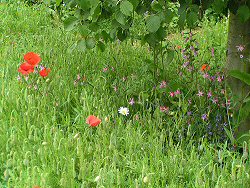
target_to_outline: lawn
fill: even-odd
[[[72,46],[77,40],[77,36],[72,32],[66,32],[61,22],[51,17],[44,5],[28,6],[22,3],[0,4],[0,86],[1,90],[0,105],[0,187],[16,187],[24,188],[33,187],[50,188],[99,187],[222,187],[250,187],[249,172],[248,151],[240,152],[234,149],[222,130],[219,134],[215,126],[207,131],[214,121],[208,119],[205,112],[208,105],[212,106],[212,102],[195,94],[203,88],[223,90],[224,85],[218,85],[208,84],[201,74],[193,88],[184,88],[188,83],[189,76],[181,79],[178,71],[181,52],[175,47],[184,45],[181,34],[177,33],[171,35],[169,45],[173,50],[175,55],[172,60],[169,56],[160,66],[160,72],[156,72],[152,62],[152,54],[146,45],[141,47],[138,42],[116,42],[107,46],[105,53],[96,49],[87,51],[72,50]],[[210,62],[211,71],[218,72],[223,71],[223,63],[225,59],[227,19],[217,22],[206,20],[196,32],[195,37],[199,44],[199,51],[202,55],[197,57],[196,61],[199,67],[206,62]],[[35,73],[26,78],[18,72],[19,65],[24,62],[23,56],[28,52],[34,52],[40,54],[41,60],[40,65],[51,69],[50,74],[44,78]],[[183,87],[180,94],[176,93],[179,87],[174,90],[175,99],[167,96],[168,90],[161,91],[166,87],[164,80],[168,84],[175,83],[172,88],[179,86]],[[96,127],[92,127],[86,123],[86,118],[90,115],[95,115],[103,121]],[[189,98],[194,98],[191,119],[187,114],[189,106],[188,102]],[[120,107],[129,108],[128,116],[118,113]],[[216,114],[221,113],[223,117],[224,109],[216,109]],[[211,59],[211,47],[216,51]],[[219,125],[224,124],[224,120],[220,120]],[[157,80],[154,74],[159,74]]]

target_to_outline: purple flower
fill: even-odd
[[[131,106],[135,104],[134,98],[130,98],[129,103]]]
[[[202,118],[203,121],[206,121],[208,118],[207,114],[203,114],[201,118]]]
[[[185,62],[183,65],[184,69],[185,68],[191,63],[189,62]]]
[[[236,46],[237,50],[241,52],[245,49],[243,45],[240,45]]]
[[[190,111],[188,111],[187,114],[189,116],[193,113]]]
[[[207,94],[207,97],[210,98],[212,97],[212,92],[210,90]]]

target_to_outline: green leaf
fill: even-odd
[[[151,15],[146,21],[146,26],[148,31],[152,33],[156,32],[160,27],[161,23],[160,17],[156,15]]]
[[[163,11],[163,8],[161,4],[158,3],[160,2],[154,1],[153,1],[151,5],[151,6],[154,11],[158,11],[159,12]]]
[[[98,41],[97,45],[98,49],[100,49],[103,53],[105,50],[105,44],[103,42],[99,41]]]
[[[91,5],[89,0],[78,0],[77,2],[81,9],[83,10],[87,10],[91,8]]]
[[[248,85],[250,85],[250,74],[245,72],[242,72],[238,70],[231,70],[229,73],[229,75],[240,80]]]
[[[87,49],[91,49],[95,47],[96,42],[94,38],[87,38],[86,41],[86,45]]]
[[[248,98],[244,99],[243,103],[246,103],[250,101],[250,97],[246,97]]]
[[[247,5],[242,5],[244,6],[240,6],[237,12],[237,14],[242,22],[246,22],[250,17],[250,10]]]
[[[132,4],[134,9],[136,9],[138,5],[140,2],[139,0],[130,0],[130,1]]]
[[[86,51],[86,43],[85,39],[82,39],[78,41],[77,44],[76,48],[80,51]]]
[[[239,117],[240,121],[243,121],[247,119],[245,118],[248,118],[250,114],[250,101],[249,101],[245,103],[244,103],[243,107],[240,109],[239,113]]]
[[[131,3],[127,0],[123,0],[120,4],[120,10],[124,15],[131,16],[131,15],[133,11],[133,4]]]
[[[198,14],[195,12],[190,12],[187,14],[187,18],[185,19],[187,19],[187,23],[189,27],[194,27],[195,26],[198,19]]]
[[[78,22],[78,19],[76,17],[72,16],[68,17],[67,19],[65,19],[64,23],[64,27],[66,31],[70,31],[73,30]]]
[[[87,25],[82,25],[78,27],[80,34],[84,37],[88,36],[89,35],[91,31],[89,30]]]
[[[122,25],[125,25],[126,23],[126,16],[121,12],[117,12],[115,17],[117,22],[118,22]]]
[[[213,4],[212,5],[212,6],[216,13],[222,13],[225,8],[226,8],[227,5],[228,4],[223,1],[225,0],[214,0]]]
[[[62,0],[56,0],[56,6],[59,6],[62,2]]]
[[[242,135],[237,139],[237,143],[241,146],[243,146],[243,143],[246,142],[247,144],[250,139],[250,134],[248,133],[247,133]]]
[[[233,145],[235,143],[235,139],[232,132],[228,130],[228,129],[224,127],[225,132],[228,137],[230,140]]]

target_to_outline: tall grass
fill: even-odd
[[[97,51],[80,52],[67,50],[75,41],[75,34],[65,33],[61,25],[52,20],[43,5],[29,7],[22,3],[0,5],[0,86],[1,90],[0,111],[0,187],[32,187],[36,185],[43,187],[140,187],[249,187],[249,166],[245,152],[244,156],[228,148],[227,142],[223,144],[212,145],[204,140],[197,141],[185,139],[176,141],[175,130],[186,126],[185,122],[180,119],[173,121],[163,119],[161,113],[153,113],[152,108],[148,103],[148,94],[154,85],[153,78],[150,72],[150,65],[145,64],[145,60],[151,58],[150,53],[146,47],[133,46],[129,43],[109,45],[105,53]],[[24,79],[17,81],[18,67],[23,60],[23,55],[30,50],[39,53],[42,58],[42,64],[52,69],[50,75],[45,79],[30,77],[27,84]],[[225,28],[225,23],[205,27],[199,35],[202,50],[214,45],[219,46],[216,52],[223,62],[225,43],[226,39],[222,32]],[[89,127],[85,122],[86,117],[92,114],[99,116],[103,122],[96,128]],[[130,115],[126,117],[120,115],[117,110],[121,106],[126,106],[130,108]],[[128,101],[136,92],[137,106],[129,106]],[[78,74],[85,79],[74,84]],[[38,91],[29,83],[35,79]],[[173,44],[180,42],[178,37],[172,40]],[[108,68],[108,72],[103,72],[103,68]],[[169,66],[167,70],[174,72]],[[116,92],[113,87],[118,87]]]

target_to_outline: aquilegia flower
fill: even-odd
[[[126,107],[120,107],[118,111],[120,114],[127,116],[129,113],[129,109]]]
[[[86,119],[86,123],[90,125],[91,127],[95,127],[99,125],[101,123],[101,119],[100,119],[93,115],[91,115]]]

